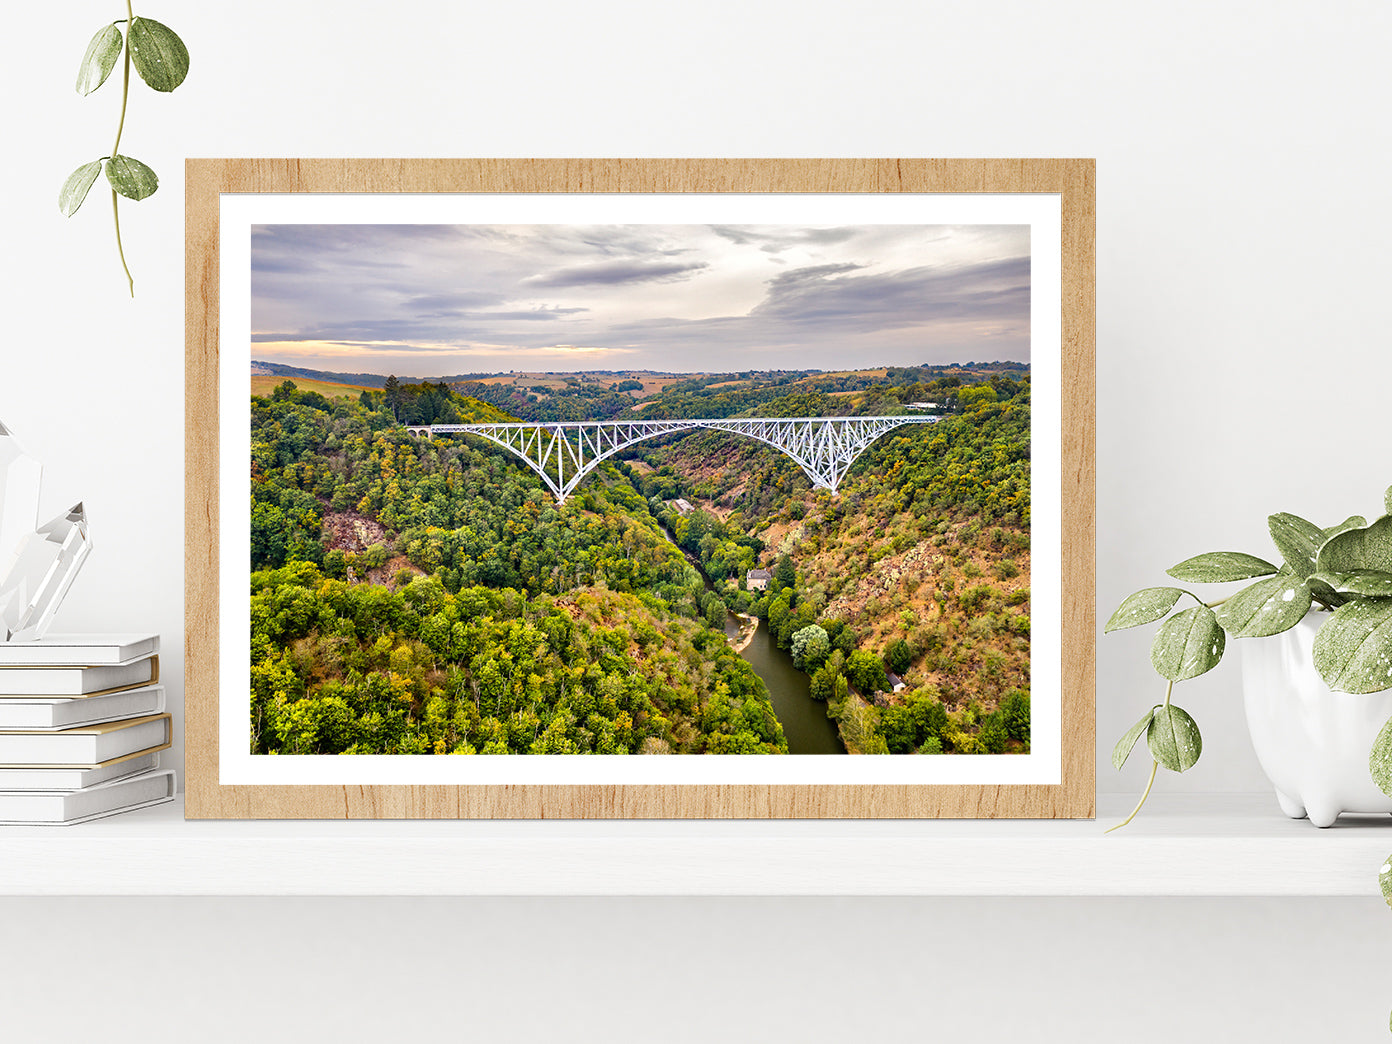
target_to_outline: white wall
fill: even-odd
[[[123,208],[126,243],[139,297],[128,300],[114,254],[109,207],[98,191],[72,220],[57,214],[56,189],[70,169],[109,148],[117,111],[114,83],[82,100],[71,86],[87,36],[119,4],[89,1],[25,9],[25,47],[4,64],[10,162],[0,168],[6,223],[1,291],[9,320],[0,385],[0,414],[47,464],[46,505],[55,512],[80,497],[89,505],[97,548],[60,621],[64,628],[152,627],[165,633],[172,702],[180,707],[182,579],[182,157],[232,155],[1084,155],[1098,158],[1098,618],[1132,589],[1164,581],[1162,568],[1203,549],[1265,547],[1265,515],[1287,509],[1325,520],[1377,509],[1392,473],[1385,465],[1389,440],[1376,390],[1389,374],[1382,302],[1388,281],[1384,56],[1392,14],[1383,3],[1179,3],[1163,9],[1120,4],[902,4],[708,3],[699,10],[655,4],[404,4],[385,16],[380,4],[246,3],[235,9],[192,4],[157,13],[186,38],[194,60],[188,82],[170,96],[135,87],[122,149],[152,165],[165,179],[154,198]],[[1242,724],[1235,663],[1175,693],[1205,727],[1207,755],[1189,775],[1162,779],[1163,789],[1246,790],[1264,786]],[[1139,630],[1098,643],[1099,753],[1159,696]],[[1119,778],[1100,756],[1099,791],[1140,789],[1141,763]]]
[[[56,189],[70,169],[110,148],[118,100],[113,86],[80,100],[71,85],[89,33],[122,13],[116,0],[27,5],[10,19],[12,45],[0,70],[7,102],[0,287],[7,327],[0,355],[0,415],[47,465],[46,508],[87,500],[98,546],[61,620],[64,629],[150,627],[165,633],[172,702],[181,706],[183,277],[181,167],[184,155],[1096,156],[1098,163],[1098,621],[1130,590],[1162,581],[1163,568],[1199,550],[1264,548],[1266,513],[1288,509],[1324,521],[1376,510],[1392,475],[1383,393],[1391,370],[1385,327],[1389,221],[1386,53],[1392,40],[1392,9],[1380,2],[948,3],[711,0],[698,6],[645,3],[317,3],[167,4],[149,11],[184,35],[194,57],[190,80],[170,97],[135,89],[122,150],[151,164],[165,180],[154,198],[122,211],[139,298],[127,300],[112,246],[109,209],[98,194],[69,222],[56,212]],[[1162,778],[1165,791],[1263,789],[1242,722],[1234,663],[1175,693],[1205,727],[1205,759],[1187,776]],[[1099,753],[1159,694],[1142,636],[1130,633],[1099,641]],[[1104,918],[1083,919],[1064,955],[1109,946]],[[1118,778],[1099,756],[1099,790],[1139,790],[1141,765]],[[1176,904],[1204,943],[1202,905]],[[1284,931],[1253,921],[1257,947]],[[598,959],[620,954],[619,941],[600,944]]]

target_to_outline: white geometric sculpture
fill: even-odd
[[[91,549],[87,519],[81,503],[41,527],[36,528],[42,469],[40,464],[25,454],[8,428],[0,422],[0,641],[36,641],[44,635]]]
[[[0,635],[7,641],[25,642],[39,640],[48,629],[72,583],[91,550],[87,519],[82,502],[33,532],[21,542],[7,575],[0,582]]]
[[[27,455],[4,424],[0,422],[0,579],[4,573],[20,542],[34,531],[37,524],[42,468],[40,463]]]

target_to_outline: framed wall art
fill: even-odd
[[[747,818],[1091,817],[1094,811],[1094,165],[1092,160],[208,160],[187,162],[187,815],[193,818]]]

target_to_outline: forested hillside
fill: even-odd
[[[476,439],[415,440],[402,424],[504,421],[506,412],[441,383],[401,384],[392,378],[355,400],[331,400],[284,383],[270,397],[252,399],[252,748],[259,753],[776,753],[788,750],[763,682],[729,647],[722,626],[726,609],[758,615],[808,676],[852,753],[996,753],[1029,749],[1029,376],[1018,363],[834,373],[729,374],[672,382],[637,403],[624,381],[552,381],[529,402],[513,386],[467,385],[527,413],[660,416],[895,414],[911,403],[934,401],[947,411],[937,425],[899,428],[865,451],[835,497],[812,488],[793,461],[761,444],[707,431],[640,444],[593,474],[561,508],[517,457]],[[766,592],[747,590],[745,571],[759,565],[774,573]],[[682,550],[699,562],[717,592],[710,593]],[[886,670],[902,675],[905,687],[893,694]]]
[[[252,399],[252,750],[258,753],[783,753],[787,747],[762,682],[700,618],[703,584],[681,553],[666,540],[638,494],[617,475],[595,477],[582,495],[557,510],[529,470],[508,462],[502,450],[414,439],[398,426],[382,392],[336,403],[283,384],[272,397]],[[454,395],[449,403],[461,422],[499,419],[496,410]]]
[[[660,502],[683,496],[703,509],[681,519],[668,508],[668,523],[679,532],[713,578],[739,578],[755,564],[780,564],[767,592],[730,591],[729,606],[767,619],[777,639],[813,677],[813,693],[831,699],[846,744],[854,752],[928,750],[996,752],[1029,748],[1029,385],[1026,374],[997,373],[978,383],[965,385],[959,377],[900,371],[898,386],[875,385],[850,395],[800,391],[763,404],[759,415],[882,413],[902,402],[937,401],[954,409],[931,428],[906,427],[883,437],[861,456],[836,496],[814,490],[793,461],[748,441],[717,433],[701,432],[644,449],[630,471],[640,488]],[[903,675],[906,691],[881,697],[879,707],[863,698],[887,686],[884,669]],[[794,643],[800,634],[828,652],[801,658]],[[672,389],[689,397],[694,389]]]

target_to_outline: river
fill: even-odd
[[[766,622],[760,622],[751,640],[739,654],[763,680],[769,692],[774,711],[784,731],[790,754],[846,754],[836,724],[826,715],[826,704],[810,697],[810,677],[796,668],[788,652],[779,648],[770,633]],[[709,591],[715,589],[697,559],[683,550],[684,555],[697,571]],[[731,639],[738,631],[738,618],[729,613],[725,631]],[[662,528],[662,532],[672,541],[672,535]]]
[[[795,668],[789,654],[778,647],[765,623],[761,622],[751,641],[740,654],[763,680],[769,691],[775,713],[783,727],[791,754],[846,754],[835,723],[826,715],[826,704],[810,697],[810,677]]]

